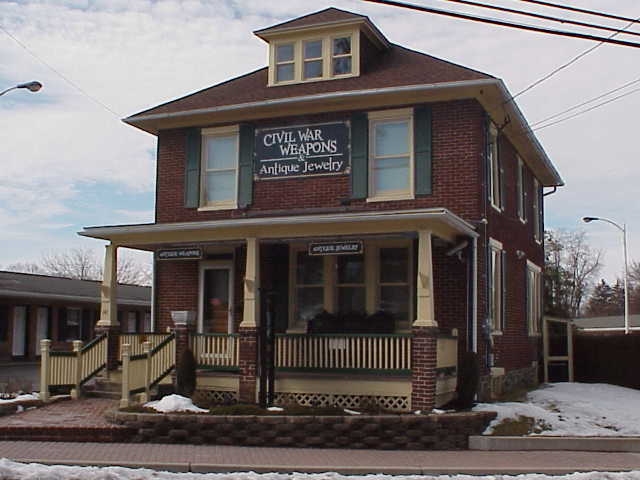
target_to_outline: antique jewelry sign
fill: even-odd
[[[187,248],[165,249],[156,251],[156,256],[157,260],[194,260],[203,258],[203,253],[202,249],[195,247],[191,248]]]
[[[340,241],[332,242],[310,243],[308,246],[308,254],[312,256],[329,255],[363,254],[363,242],[359,240],[354,241]]]
[[[264,129],[256,129],[255,148],[255,176],[260,179],[349,173],[349,136],[348,127],[345,122]]]

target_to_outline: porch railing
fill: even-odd
[[[190,340],[192,349],[197,365],[201,368],[206,368],[216,370],[227,370],[239,368],[239,350],[238,345],[239,339],[239,335],[235,334],[191,334]]]
[[[126,407],[130,405],[130,399],[132,394],[144,392],[144,400],[148,401],[150,397],[150,389],[157,384],[175,368],[176,362],[176,341],[175,334],[168,334],[165,339],[153,348],[150,340],[142,343],[143,354],[131,355],[131,346],[125,343],[121,345],[122,373],[122,390],[121,407]]]
[[[143,346],[144,342],[149,341],[152,349],[167,339],[170,335],[169,333],[121,333],[119,336],[119,352],[117,358],[121,358],[122,350],[122,345],[126,344],[130,345],[130,355],[133,356],[143,354],[144,352]]]
[[[49,396],[49,387],[54,386],[73,386],[72,395],[76,397],[80,395],[80,386],[106,367],[107,357],[107,337],[104,333],[83,346],[80,340],[73,341],[73,351],[50,351],[51,340],[46,339],[41,341],[41,378],[40,395],[45,402]]]
[[[411,371],[411,335],[407,334],[277,334],[276,339],[275,365],[277,369],[304,370],[350,370],[400,372]]]

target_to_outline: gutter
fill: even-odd
[[[472,225],[468,223],[445,208],[436,209],[410,210],[403,211],[344,213],[340,214],[284,217],[268,217],[232,219],[200,222],[184,222],[176,223],[87,227],[77,233],[82,236],[105,239],[110,235],[141,234],[164,232],[172,232],[186,230],[212,230],[220,228],[237,228],[257,226],[290,225],[297,225],[327,223],[341,224],[339,223],[365,222],[391,220],[428,220],[439,219],[461,233],[477,238],[478,234]]]
[[[24,292],[9,290],[0,290],[0,297],[27,298],[71,301],[75,302],[100,304],[102,300],[98,297],[76,295],[50,294],[29,292]],[[149,307],[150,305],[149,301],[139,300],[129,300],[117,299],[118,305],[127,306],[134,306]]]

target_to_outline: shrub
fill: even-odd
[[[480,375],[480,371],[478,354],[474,352],[465,352],[462,357],[460,364],[458,375],[457,396],[457,407],[463,409],[468,409],[472,407],[475,398],[478,391]]]
[[[182,354],[177,365],[176,376],[176,381],[177,385],[176,389],[178,394],[187,397],[191,397],[195,391],[196,385],[196,371],[197,365],[193,353],[190,349],[186,349]]]

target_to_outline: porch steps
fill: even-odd
[[[89,384],[87,384],[82,387],[84,396],[98,398],[105,398],[117,400],[121,398],[122,394],[122,384],[114,378],[98,377]]]

